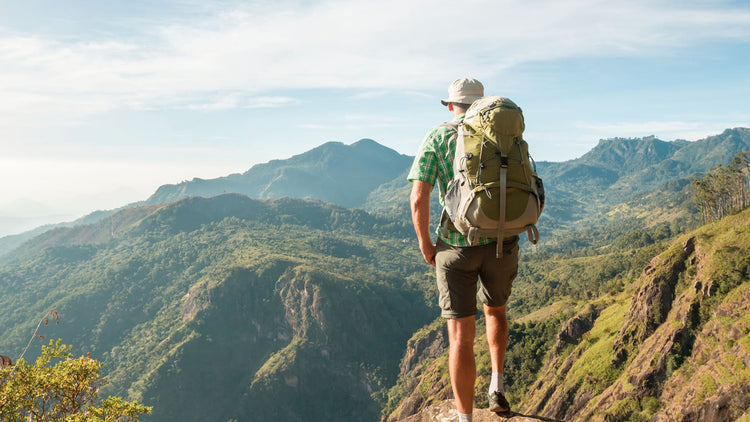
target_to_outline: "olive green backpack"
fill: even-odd
[[[535,225],[544,207],[544,190],[542,181],[537,175],[535,165],[528,152],[528,145],[522,136],[525,126],[521,108],[509,99],[496,96],[488,96],[475,101],[467,111],[463,122],[448,124],[457,128],[456,149],[453,165],[455,177],[449,184],[445,199],[445,212],[451,219],[443,224],[443,229],[452,228],[465,235],[470,245],[476,243],[479,238],[493,238],[500,239],[526,232],[531,243],[536,244],[539,238],[539,233]],[[502,241],[498,241],[497,256],[502,254]]]

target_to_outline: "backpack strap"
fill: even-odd
[[[508,169],[508,156],[504,154],[500,153],[500,187],[499,210],[496,253],[496,258],[501,259],[503,250],[502,245],[504,237],[504,226],[506,210],[507,171]]]
[[[445,207],[443,207],[440,218],[440,225],[441,233],[445,238],[449,238],[449,231],[452,225],[454,230],[456,230],[452,223],[451,219]]]
[[[531,224],[527,226],[526,227],[527,235],[529,240],[532,244],[536,245],[539,240],[539,233],[537,228],[535,224]]]
[[[460,124],[460,123],[455,121],[452,121],[448,122],[444,122],[438,127],[447,127],[457,130]]]
[[[440,221],[440,225],[441,231],[443,236],[447,238],[449,235],[449,230],[455,230],[455,225],[454,227],[448,212],[444,206],[441,214]],[[459,125],[460,127],[461,123],[454,121],[449,122],[444,122],[438,126],[441,127],[446,127],[453,130],[454,134],[449,138],[449,142],[457,140]],[[452,158],[455,160],[455,157]]]

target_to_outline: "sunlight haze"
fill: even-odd
[[[255,164],[290,157],[332,140],[350,144],[364,137],[411,156],[429,128],[451,117],[439,102],[453,78],[472,75],[484,83],[486,94],[507,96],[523,107],[527,129],[525,137],[536,160],[563,161],[584,155],[603,138],[655,136],[663,140],[698,140],[733,127],[750,125],[750,54],[750,4],[740,1],[469,1],[457,3],[411,0],[387,1],[138,1],[118,3],[85,0],[17,2],[0,0],[0,193],[0,237],[44,224],[70,220],[99,209],[110,209],[147,198],[161,185],[195,178],[212,178],[245,171]]]

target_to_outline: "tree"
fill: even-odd
[[[711,169],[709,173],[705,174],[702,179],[694,179],[693,181],[695,203],[702,215],[704,222],[708,222],[718,220],[734,212],[738,212],[750,206],[750,163],[748,159],[750,151],[737,153],[730,163],[726,166],[718,165]]]
[[[81,422],[134,422],[138,420],[139,415],[151,413],[151,409],[134,401],[128,402],[118,397],[110,397],[96,404],[100,387],[107,383],[99,374],[103,363],[85,356],[74,358],[70,352],[71,346],[65,345],[59,340],[49,342],[49,346],[42,346],[42,352],[34,364],[30,366],[22,357],[14,364],[0,370],[0,420],[6,422],[25,421],[44,422],[48,421]]]

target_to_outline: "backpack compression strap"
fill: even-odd
[[[506,200],[507,180],[508,160],[508,156],[500,153],[500,189],[499,210],[496,253],[496,258],[502,258],[503,247],[502,247],[504,236],[504,226],[506,210]]]

